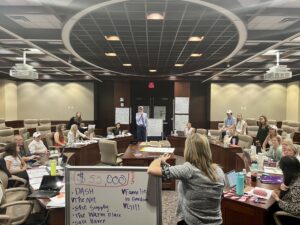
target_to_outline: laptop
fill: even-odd
[[[42,198],[40,199],[50,198],[56,196],[59,192],[63,185],[63,176],[56,176],[44,175],[42,179],[42,181],[39,190],[34,192],[30,195],[27,197],[32,198]]]
[[[230,187],[228,188],[232,188],[236,186],[236,174],[235,170],[233,170],[225,174],[225,178],[226,184]]]

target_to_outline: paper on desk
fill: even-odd
[[[52,208],[56,208],[65,207],[65,193],[60,193],[60,194],[52,198],[50,198],[50,201],[47,205],[47,207]]]
[[[30,179],[39,177],[43,177],[44,175],[48,175],[48,171],[47,173],[46,168],[39,168],[37,169],[31,169],[27,170],[27,171],[29,178]]]
[[[264,173],[272,174],[276,174],[281,175],[283,174],[281,169],[276,167],[270,167],[264,166]]]
[[[176,148],[165,148],[149,147],[145,147],[140,150],[146,152],[162,153],[173,153],[175,149]]]
[[[246,192],[250,195],[261,198],[266,199],[268,200],[268,198],[269,200],[272,194],[272,190],[267,189],[258,187],[254,187],[254,189],[253,187],[250,191]],[[268,195],[264,197],[264,196],[254,194],[254,192],[253,194],[254,190],[261,190],[266,192],[267,194]]]

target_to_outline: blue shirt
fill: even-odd
[[[224,125],[225,127],[229,127],[236,124],[236,120],[235,117],[231,116],[232,117],[227,117],[224,121]]]
[[[140,126],[147,127],[148,124],[147,113],[142,113],[144,114],[138,113],[136,113],[136,122],[137,126]]]

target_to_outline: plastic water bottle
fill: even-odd
[[[51,176],[56,176],[56,167],[57,163],[56,160],[51,160],[51,164],[49,165],[51,165],[51,169],[50,172]]]
[[[263,171],[263,164],[264,162],[263,155],[264,157],[263,153],[258,153],[258,158],[257,159],[258,165],[258,169],[259,171]]]
[[[244,182],[245,178],[243,172],[238,172],[236,175],[236,194],[240,196],[242,196],[244,193]]]

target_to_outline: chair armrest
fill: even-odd
[[[276,214],[274,215],[279,216],[286,216],[296,218],[300,220],[300,216],[296,216],[291,214],[284,211],[278,211],[274,213]]]
[[[27,219],[32,211],[33,207],[33,202],[31,201],[17,201],[15,202],[7,203],[0,206],[0,209],[5,210],[6,210],[6,216],[7,214],[10,218],[14,218],[14,221],[14,222],[18,222],[15,224],[23,224]],[[15,218],[16,217],[15,212],[16,214],[16,209],[18,213],[18,217],[19,218]],[[17,221],[15,221],[15,219],[17,219]]]
[[[18,188],[11,188],[7,189],[4,191],[5,197],[7,203],[17,201],[25,200],[27,197],[29,192],[28,188],[20,187],[16,187]]]
[[[7,215],[0,215],[0,220],[1,224],[7,225],[11,224],[11,220],[9,216]]]
[[[120,157],[124,155],[124,153],[119,153],[118,152],[117,157]]]
[[[20,182],[22,186],[26,186],[27,184],[27,180],[24,179],[20,177],[13,175],[9,178],[7,179],[9,180],[19,182]]]
[[[0,143],[0,147],[1,146],[5,147],[7,144],[8,143]]]

